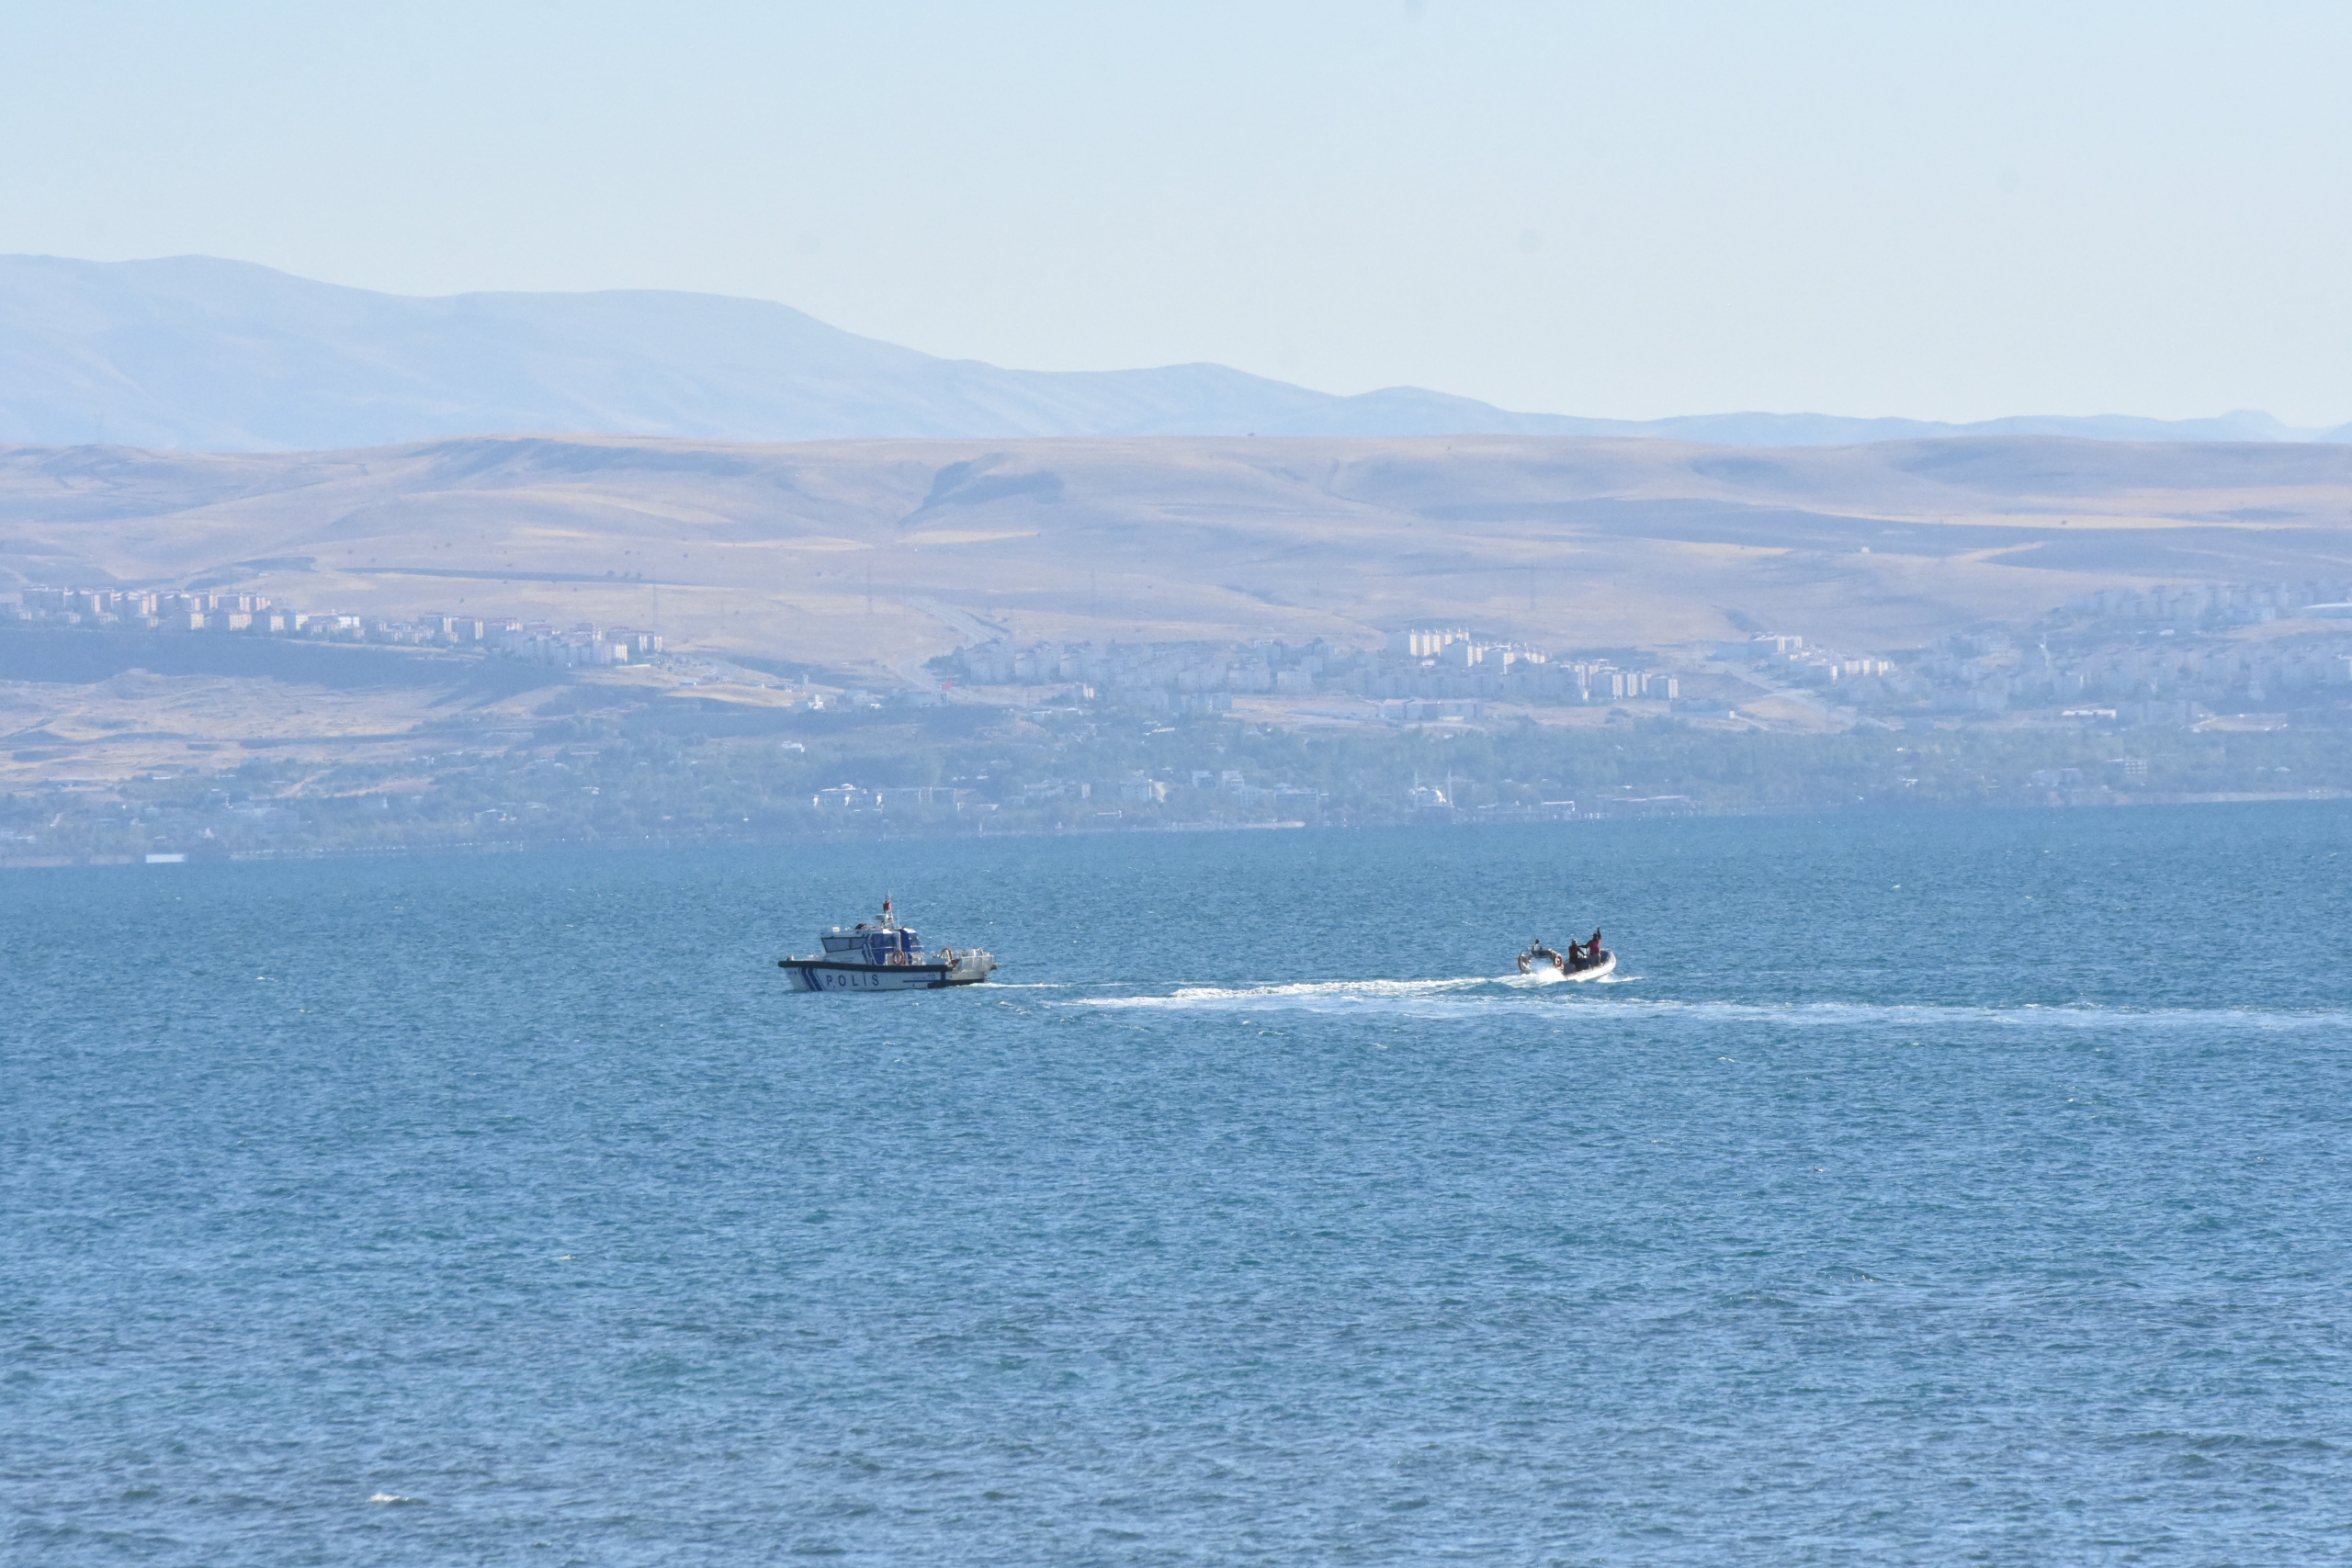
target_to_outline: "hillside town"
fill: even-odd
[[[2081,807],[2154,801],[2337,797],[2352,787],[2352,607],[2344,583],[2089,592],[2027,626],[1981,628],[1911,650],[1851,650],[1790,632],[1764,632],[1694,649],[1555,652],[1461,628],[1407,628],[1369,649],[1308,642],[974,642],[889,683],[846,671],[789,683],[632,629],[433,615],[301,614],[246,594],[33,589],[0,615],[0,637],[62,648],[88,632],[121,637],[318,639],[411,650],[417,680],[472,682],[462,703],[415,702],[397,727],[361,722],[346,739],[316,728],[195,730],[178,707],[46,720],[25,682],[7,753],[15,779],[0,795],[0,865],[591,842],[676,843],[795,835],[1112,831],[1567,820],[1729,812],[1972,804]],[[106,773],[96,759],[109,745],[150,760]],[[106,682],[133,704],[161,678]],[[662,680],[612,678],[652,660]]]
[[[429,613],[399,618],[339,612],[304,612],[251,592],[34,587],[22,591],[13,610],[20,619],[134,631],[305,637],[323,641],[477,649],[555,666],[622,665],[663,650],[663,638],[653,631],[582,623],[560,627],[550,622]]]
[[[1203,641],[1133,644],[1112,642],[1014,644],[1002,638],[963,649],[933,663],[933,669],[968,687],[995,688],[1066,684],[1079,696],[1166,711],[1227,711],[1233,694],[1295,696],[1334,694],[1381,700],[1500,700],[1543,706],[1648,696],[1665,700],[1679,696],[1679,679],[1664,671],[1625,669],[1606,659],[1576,660],[1513,642],[1481,639],[1465,629],[1409,629],[1394,634],[1381,649],[1355,650],[1317,639],[1295,646],[1275,638],[1239,643]]]
[[[1232,714],[1237,696],[1260,718],[1477,723],[1502,713],[1579,708],[1764,725],[1809,712],[1818,727],[2013,722],[2188,728],[2255,716],[2319,727],[2352,725],[2352,580],[2109,589],[2079,593],[2030,625],[1986,626],[1905,649],[1850,649],[1803,634],[1766,629],[1703,647],[1553,650],[1463,627],[1407,627],[1367,648],[1327,640],[976,641],[886,680],[856,666],[854,649],[826,682],[803,682],[802,701],[855,707],[978,702],[1023,710],[1051,704],[1180,716]],[[465,651],[570,670],[640,664],[666,651],[663,637],[648,628],[430,612],[396,616],[300,610],[251,592],[33,586],[0,605],[17,622],[160,636],[247,637]]]
[[[932,661],[941,678],[1012,702],[1014,693],[1050,689],[1065,699],[1178,713],[1230,711],[1234,695],[1368,699],[1388,719],[1478,718],[1480,703],[1528,708],[1636,705],[1635,710],[1732,717],[1764,695],[1781,695],[1859,720],[1923,723],[1997,716],[2186,728],[2229,715],[2293,713],[2307,724],[2352,722],[2352,581],[2101,591],[2079,595],[2030,626],[1986,626],[1905,650],[1849,650],[1798,634],[1766,631],[1705,647],[1625,651],[1622,656],[1553,653],[1457,628],[1400,630],[1376,649],[1347,649],[1327,642],[1016,643],[1000,637]]]

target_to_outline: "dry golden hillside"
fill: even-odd
[[[1781,450],[1540,438],[896,441],[768,446],[610,437],[488,436],[333,454],[213,455],[85,447],[0,448],[0,584],[247,585],[300,607],[386,613],[447,610],[656,626],[679,645],[842,668],[906,665],[999,628],[1025,638],[1330,637],[1360,643],[1410,622],[1462,623],[1555,647],[1667,646],[1772,626],[1860,647],[1906,647],[1966,623],[2029,619],[2089,584],[2341,577],[2352,569],[2352,446],[2312,445],[2149,445],[2008,437]]]

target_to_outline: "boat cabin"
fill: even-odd
[[[888,964],[916,964],[924,962],[922,944],[917,931],[894,924],[888,926],[868,925],[856,928],[833,927],[820,934],[826,957],[838,962],[862,963],[877,966]]]

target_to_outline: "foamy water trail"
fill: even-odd
[[[1434,1007],[1461,1010],[1554,999],[1533,993],[1558,991],[1562,997],[1588,987],[1552,975],[1415,979],[1372,979],[1299,982],[1238,987],[1183,986],[1170,993],[1076,998],[1056,1005],[1118,1009],[1219,1010],[1283,1008],[1325,1011],[1364,1010],[1418,1011]]]
[[[1575,985],[1556,976],[1320,981],[1229,987],[1185,986],[1166,993],[1072,998],[1049,1005],[1074,1008],[1218,1012],[1294,1011],[1432,1018],[1515,1017],[1571,1022],[1636,1019],[1699,1023],[1746,1022],[1792,1027],[1901,1026],[1931,1029],[1979,1025],[2030,1029],[2191,1029],[2295,1030],[2352,1027],[2352,1013],[2340,1010],[2290,1011],[2243,1008],[2132,1008],[2096,1004],[2015,1005],[1676,999],[1602,990],[1638,982],[1641,976],[1622,976]]]

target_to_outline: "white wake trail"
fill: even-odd
[[[1169,993],[1069,998],[1047,1006],[1113,1010],[1389,1014],[1430,1018],[1509,1017],[1561,1021],[1643,1020],[1669,1024],[1740,1022],[1790,1029],[1895,1027],[1922,1032],[1969,1026],[2024,1030],[2170,1032],[2177,1029],[2301,1030],[2352,1026],[2352,1013],[2337,1010],[2301,1012],[2240,1008],[2132,1008],[2098,1004],[1978,1004],[1815,1000],[1679,999],[1645,995],[1603,994],[1600,988],[1637,982],[1639,976],[1618,976],[1587,985],[1567,984],[1561,976],[1514,976],[1448,978],[1334,980],[1242,986],[1182,986]]]

